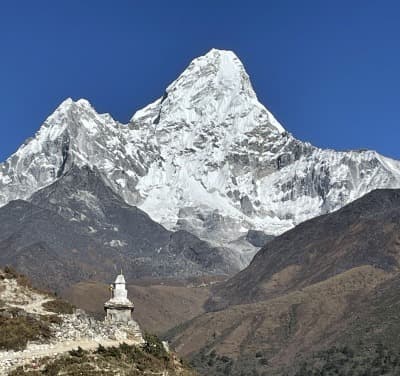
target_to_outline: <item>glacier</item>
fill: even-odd
[[[215,245],[230,249],[235,255],[239,267],[246,267],[257,249],[244,239],[249,230],[260,230],[267,234],[277,235],[310,218],[334,211],[374,189],[400,187],[400,162],[383,156],[372,150],[337,151],[321,149],[297,139],[284,128],[267,108],[259,102],[248,75],[239,58],[231,51],[213,49],[206,54],[193,60],[180,76],[168,86],[160,98],[134,114],[127,125],[114,120],[109,114],[99,114],[87,100],[66,99],[45,121],[33,138],[29,139],[12,155],[0,165],[0,207],[15,199],[28,199],[32,194],[60,178],[75,165],[96,167],[107,185],[123,198],[126,203],[137,206],[169,230],[184,229]]]

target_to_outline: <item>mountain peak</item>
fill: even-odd
[[[67,97],[69,98],[64,99],[57,108],[58,109],[69,108],[74,102],[74,101],[71,97]]]
[[[185,124],[189,126],[195,126],[203,129],[212,128],[217,125],[222,125],[235,133],[241,133],[250,131],[259,125],[267,126],[273,132],[283,133],[284,129],[269,111],[259,102],[251,84],[250,79],[242,63],[233,51],[212,49],[204,55],[193,59],[180,76],[167,87],[164,96],[138,112],[132,117],[131,121],[141,124],[159,124],[167,126],[174,124]]]
[[[204,87],[206,83],[210,86],[217,90],[224,91],[226,95],[240,92],[240,90],[245,90],[250,97],[255,97],[255,94],[251,86],[249,78],[245,70],[243,65],[236,55],[231,51],[213,49],[204,55],[194,59],[176,81],[173,82],[167,89],[167,91],[175,90],[177,86],[185,86],[191,83],[195,85],[195,88],[200,89]],[[200,81],[196,80],[200,77]]]
[[[195,64],[200,62],[204,63],[215,64],[217,68],[228,73],[234,71],[246,71],[242,63],[238,57],[233,51],[229,50],[222,50],[213,48],[205,54],[196,58],[192,60],[192,63]]]
[[[245,89],[250,97],[255,97],[255,94],[251,86],[249,78],[245,70],[243,65],[239,59],[232,51],[212,49],[209,52],[192,60],[188,67],[184,71],[167,89],[167,92],[175,90],[179,87],[187,87],[190,83],[194,85],[193,91],[201,89],[208,85],[217,90],[224,91],[225,95],[235,94]]]
[[[75,101],[70,97],[68,97],[60,103],[51,116],[58,113],[58,114],[63,113],[68,113],[71,108],[75,108],[76,107],[84,109],[89,109],[94,110],[92,106],[89,101],[83,98],[81,98]]]
[[[211,48],[205,55],[219,54],[223,54],[232,55],[236,57],[236,54],[231,50],[219,49],[215,48]]]

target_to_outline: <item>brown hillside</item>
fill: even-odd
[[[203,374],[221,375],[226,374],[283,375],[295,373],[297,368],[299,375],[310,375],[323,364],[336,370],[317,374],[364,375],[366,371],[362,366],[357,373],[350,373],[362,364],[386,364],[383,356],[365,358],[366,354],[374,354],[374,347],[383,344],[396,353],[400,348],[400,275],[398,265],[400,254],[400,190],[378,190],[336,212],[306,222],[268,243],[255,257],[250,266],[229,280],[214,287],[212,297],[206,305],[211,310],[170,331],[168,335],[176,349],[185,355],[189,355]],[[328,362],[330,355],[345,357],[342,369],[336,368],[341,361],[335,359],[333,364]],[[310,362],[303,374],[299,367],[303,359]],[[373,374],[395,375],[396,373],[381,373],[382,369],[378,367]],[[335,350],[337,346],[350,346],[351,351],[343,350]]]
[[[206,313],[196,318],[184,327],[173,338],[173,343],[176,349],[185,355],[192,355],[204,348],[216,349],[218,353],[234,358],[247,357],[261,351],[273,364],[278,364],[294,358],[298,352],[310,351],[324,343],[333,343],[336,337],[336,333],[340,333],[346,321],[350,319],[354,304],[370,294],[379,285],[393,276],[391,274],[371,266],[361,266],[302,289],[257,303],[235,305],[221,311]]]
[[[209,285],[198,283],[190,284],[186,281],[177,281],[173,284],[169,281],[150,281],[143,281],[139,284],[128,286],[129,296],[133,299],[135,306],[134,316],[144,329],[156,333],[162,333],[204,312],[203,305],[209,297]],[[81,308],[99,318],[104,316],[104,311],[103,304],[109,297],[109,290],[107,285],[99,282],[81,282],[64,291],[63,295],[76,306]]]
[[[359,266],[371,265],[389,272],[397,269],[400,258],[400,190],[376,190],[336,212],[315,218],[301,224],[266,244],[256,255],[250,265],[225,283],[217,286],[214,290],[213,298],[208,305],[212,310],[235,304],[255,302],[297,290]]]

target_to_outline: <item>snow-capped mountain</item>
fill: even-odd
[[[188,67],[166,90],[163,96],[134,115],[128,125],[121,124],[106,114],[98,114],[86,100],[65,100],[45,122],[33,138],[27,141],[8,159],[0,165],[0,206],[16,198],[26,199],[39,189],[54,182],[73,166],[95,166],[102,175],[107,184],[129,204],[136,205],[170,230],[185,229],[215,244],[229,246],[237,251],[238,264],[246,265],[256,249],[242,239],[249,229],[261,230],[268,234],[276,235],[309,218],[338,209],[353,200],[376,188],[400,188],[400,162],[384,157],[373,151],[338,152],[331,150],[323,150],[296,139],[284,129],[269,111],[259,102],[243,65],[233,52],[213,49],[205,55],[193,60]]]

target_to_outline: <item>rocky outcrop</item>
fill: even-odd
[[[60,324],[53,324],[52,327],[53,334],[56,341],[74,341],[88,339],[96,341],[108,340],[111,341],[135,341],[138,343],[143,343],[143,335],[137,322],[133,320],[127,323],[121,323],[102,321],[97,320],[87,315],[83,310],[77,309],[72,315],[61,315],[60,317],[62,321]]]

